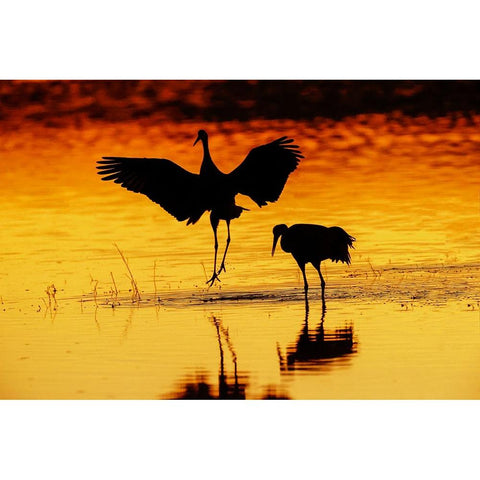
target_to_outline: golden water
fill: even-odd
[[[0,397],[5,398],[122,398],[139,399],[205,397],[318,399],[323,398],[480,398],[479,194],[480,190],[478,117],[472,126],[461,119],[453,126],[447,119],[405,118],[389,119],[382,115],[369,115],[336,122],[259,121],[210,124],[139,121],[113,124],[95,122],[51,128],[26,123],[16,130],[5,129],[0,135],[2,233],[0,237]],[[260,209],[246,197],[237,196],[237,203],[251,209],[232,223],[232,240],[221,284],[207,290],[205,283],[213,264],[213,238],[207,214],[194,227],[181,224],[145,197],[100,180],[94,162],[104,155],[165,157],[197,173],[202,159],[201,146],[192,147],[199,127],[208,130],[213,160],[226,173],[243,160],[249,149],[283,135],[293,136],[306,157],[289,179],[279,202]],[[325,261],[322,267],[327,284],[327,311],[323,323],[326,342],[337,338],[338,346],[328,351],[315,335],[321,320],[319,282],[312,268],[307,271],[311,287],[309,334],[304,331],[303,281],[294,260],[280,250],[271,258],[272,226],[278,223],[315,223],[341,226],[357,239],[350,267]],[[140,291],[141,301],[132,301],[132,285],[125,266],[114,244],[125,254]],[[353,333],[352,348],[345,348],[339,328]],[[220,249],[224,245],[225,229],[220,225]]]

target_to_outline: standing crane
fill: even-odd
[[[238,193],[248,196],[260,207],[278,199],[290,174],[295,170],[302,156],[298,146],[293,144],[294,140],[284,136],[264,145],[252,149],[241,164],[228,174],[221,172],[214,163],[211,157],[208,144],[208,136],[206,130],[199,130],[194,146],[201,140],[203,147],[203,159],[199,174],[191,173],[170,160],[153,158],[103,157],[97,165],[98,173],[104,181],[112,180],[128,190],[145,195],[154,202],[158,204],[179,221],[187,221],[187,225],[196,223],[205,211],[210,211],[210,221],[214,235],[214,257],[213,274],[206,283],[211,286],[218,280],[221,272],[225,270],[225,260],[230,242],[230,221],[239,217],[246,208],[236,205],[235,198]],[[217,256],[218,248],[217,229],[221,219],[227,223],[227,236],[226,245],[220,267],[217,272]]]
[[[325,300],[325,282],[321,272],[320,265],[323,260],[330,259],[335,262],[340,261],[347,264],[351,262],[349,247],[353,248],[354,237],[350,236],[347,232],[338,226],[330,227],[312,224],[296,224],[289,227],[283,223],[273,228],[273,236],[272,257],[279,239],[281,238],[280,244],[282,249],[286,252],[292,254],[303,274],[306,311],[308,311],[308,284],[305,271],[305,265],[310,262],[317,271],[320,277],[322,292],[322,305],[324,311],[326,309]]]

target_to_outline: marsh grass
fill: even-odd
[[[381,277],[382,273],[383,273],[381,270],[377,269],[374,268],[369,259],[367,259],[367,262],[373,274],[374,278]]]
[[[120,303],[118,299],[118,295],[119,291],[116,284],[113,274],[113,272],[109,272],[112,280],[112,286],[109,291],[111,303],[112,308],[115,308],[116,303],[117,304],[119,305]]]
[[[128,272],[128,276],[130,280],[132,288],[132,302],[137,302],[141,301],[141,297],[140,292],[138,288],[137,283],[129,266],[127,260],[122,252],[119,248],[117,244],[114,244],[114,245],[119,253],[126,267]]]
[[[47,295],[48,299],[48,303],[47,308],[55,310],[58,308],[58,303],[56,297],[57,290],[54,284],[52,283],[52,284],[47,286],[45,292]]]
[[[158,296],[158,292],[156,278],[156,260],[154,261],[153,270],[153,276],[154,290],[154,294],[155,302],[160,302],[160,297]]]
[[[49,312],[52,322],[54,321],[56,314],[58,310],[58,302],[56,297],[57,289],[53,283],[46,286],[45,292],[47,295],[47,301],[43,296],[41,299],[44,305],[45,309],[44,314],[45,319]],[[37,313],[42,311],[41,305],[39,304],[37,309]]]
[[[99,281],[90,276],[91,280],[91,285],[93,285],[92,290],[93,299],[96,306],[98,306],[97,299],[97,289]]]
[[[114,294],[116,299],[118,296],[118,290],[113,274],[113,272],[110,272],[111,277],[113,285],[112,294]]]

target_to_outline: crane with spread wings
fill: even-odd
[[[228,174],[221,172],[214,163],[209,152],[208,137],[206,130],[199,130],[194,146],[198,141],[202,142],[204,154],[199,174],[191,173],[170,160],[153,158],[104,157],[97,162],[98,173],[104,181],[112,180],[128,190],[146,195],[149,199],[158,204],[179,221],[187,221],[187,225],[196,223],[205,211],[210,211],[210,220],[214,235],[214,245],[215,251],[212,277],[206,282],[210,287],[219,277],[220,273],[225,270],[225,260],[230,241],[230,221],[240,216],[244,208],[235,204],[235,195],[240,194],[248,196],[260,207],[276,201],[282,192],[289,175],[295,170],[302,156],[298,146],[293,144],[294,140],[284,136],[264,145],[253,148],[240,165]],[[220,220],[225,220],[227,227],[227,237],[225,250],[220,267],[217,272],[217,257],[218,247],[217,230]]]

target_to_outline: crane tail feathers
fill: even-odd
[[[331,260],[335,262],[341,262],[350,265],[351,259],[349,248],[353,248],[353,242],[357,240],[340,227],[330,227],[330,230],[334,236],[332,251]]]

